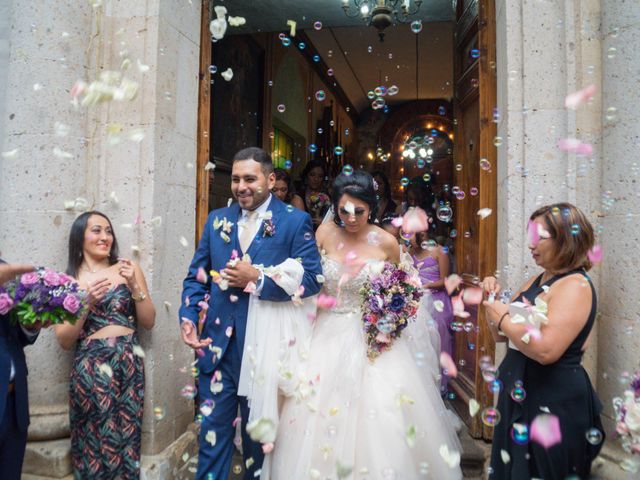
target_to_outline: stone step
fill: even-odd
[[[38,477],[44,477],[48,479],[66,479],[72,472],[70,449],[70,438],[66,439],[28,442],[23,465],[23,479],[27,475]]]

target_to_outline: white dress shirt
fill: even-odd
[[[262,225],[262,221],[265,219],[268,208],[272,198],[272,194],[270,193],[266,200],[253,211],[258,212],[258,218],[254,225],[254,231],[251,237],[255,237]],[[241,216],[238,222],[238,239],[242,236],[248,218],[249,210],[241,209]],[[260,275],[257,281],[256,290],[252,293],[255,295],[259,295],[262,289],[264,282],[264,275],[262,271],[260,271]]]

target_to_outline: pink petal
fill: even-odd
[[[232,427],[234,427],[234,429],[241,420],[241,417],[239,416],[235,418],[232,423]]]
[[[538,231],[538,224],[532,220],[529,220],[527,230],[528,244],[534,247],[538,245],[540,239]]]
[[[231,256],[231,260],[234,260],[239,258],[239,254],[237,250],[233,248]]]
[[[331,309],[335,307],[337,303],[337,299],[335,297],[328,295],[324,294],[320,294],[317,299],[317,304],[318,308],[327,310]]]
[[[446,371],[446,375],[451,378],[457,378],[457,368],[451,356],[446,352],[442,352],[440,355],[440,366]]]
[[[200,301],[199,303],[198,301],[198,307],[199,307],[203,310],[208,310],[209,306],[209,304],[208,303],[204,301]]]
[[[603,254],[602,247],[599,245],[594,245],[593,248],[588,251],[587,255],[589,260],[592,264],[596,264],[601,262],[603,258]]]
[[[590,144],[584,143],[577,139],[573,138],[568,138],[564,139],[560,139],[558,142],[558,148],[563,151],[566,151],[570,153],[587,156],[593,154],[593,148]]]
[[[205,355],[204,351],[202,349],[198,349],[197,348],[196,353],[199,357],[204,357]]]
[[[454,292],[462,282],[462,278],[456,274],[452,274],[444,280],[445,287],[448,293],[450,294]]]
[[[428,225],[428,218],[424,210],[420,208],[410,208],[404,215],[402,221],[402,229],[404,233],[411,234],[427,231],[429,226]]]
[[[257,287],[255,283],[253,282],[248,282],[248,283],[244,289],[243,291],[246,293],[250,293],[250,294],[254,293]]]
[[[378,343],[388,344],[391,343],[391,338],[389,334],[378,332],[375,339]]]
[[[197,271],[196,278],[197,281],[201,283],[206,284],[208,279],[207,275],[203,267],[199,267]]]
[[[403,218],[401,217],[397,217],[392,219],[391,223],[394,227],[399,228],[403,225]]]
[[[230,338],[232,336],[233,332],[233,327],[229,326],[228,326],[225,331],[225,335]]]
[[[570,109],[575,110],[582,104],[586,102],[594,96],[597,90],[596,86],[592,84],[579,91],[570,94],[566,96],[565,101],[565,107]]]
[[[271,442],[270,442],[262,445],[262,450],[264,454],[269,454],[274,448],[274,444]]]
[[[475,288],[466,288],[463,292],[462,299],[465,304],[470,305],[478,305],[482,303],[483,297],[483,293],[482,289],[473,287]]]
[[[547,449],[554,445],[558,444],[562,441],[562,437],[559,420],[557,416],[550,414],[540,414],[536,416],[531,424],[530,433],[530,439]]]
[[[232,294],[229,298],[232,303],[234,303],[238,301],[238,296]]]

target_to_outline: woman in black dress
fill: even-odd
[[[301,195],[304,206],[304,210],[310,214],[312,219],[314,230],[316,230],[323,220],[331,205],[330,197],[323,189],[326,173],[325,164],[319,160],[311,160],[306,165],[301,175],[301,179],[303,183],[303,190]]]
[[[594,243],[593,228],[582,212],[568,202],[541,207],[531,215],[529,225],[529,246],[536,264],[544,269],[543,273],[527,281],[513,300],[537,305],[539,311],[546,316],[538,328],[511,318],[508,305],[490,299],[484,302],[489,326],[496,341],[509,341],[508,353],[498,370],[498,378],[502,383],[497,406],[501,419],[494,429],[490,476],[490,480],[541,478],[545,480],[563,480],[570,476],[588,478],[593,460],[601,449],[604,435],[600,417],[602,406],[581,363],[587,340],[594,323],[597,309],[596,294],[587,272],[591,265],[587,255]],[[548,438],[547,445],[530,437],[533,421],[540,414],[549,415],[546,419],[559,422],[561,441]],[[494,277],[486,277],[483,282],[484,291],[492,298],[501,288]]]
[[[377,185],[378,207],[376,217],[377,224],[382,225],[384,219],[391,218],[396,217],[397,203],[392,199],[390,183],[386,175],[381,171],[376,171],[371,173]]]

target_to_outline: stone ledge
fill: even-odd
[[[167,480],[181,478],[193,478],[195,475],[195,469],[197,465],[198,441],[198,432],[199,428],[194,422],[188,426],[188,430],[160,453],[156,455],[143,455],[141,462],[141,480]]]
[[[60,440],[33,442],[27,443],[23,467],[23,475],[28,474],[37,476],[41,476],[48,479],[58,479],[65,478],[72,473],[71,459],[70,454],[70,438]]]
[[[625,452],[622,449],[618,444],[608,440],[603,447],[599,455],[594,461],[592,467],[592,475],[596,478],[606,480],[610,479],[623,480],[637,480],[639,473],[634,473],[624,470],[621,466],[622,462],[632,460],[636,462],[640,468],[640,460]]]
[[[60,404],[33,406],[30,411],[30,416],[31,422],[29,426],[28,437],[28,441],[40,441],[55,440],[69,438],[70,434],[69,421],[69,408],[68,403]]]

